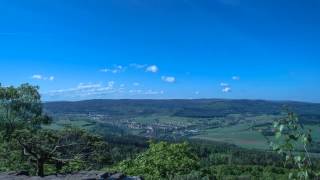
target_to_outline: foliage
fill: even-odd
[[[4,171],[25,169],[35,173],[40,176],[44,176],[46,164],[54,165],[57,172],[61,171],[64,166],[75,166],[73,169],[78,170],[82,168],[100,168],[110,162],[106,150],[107,145],[100,137],[91,135],[84,131],[69,127],[62,130],[56,130],[46,129],[41,126],[51,123],[51,119],[43,113],[38,87],[31,86],[27,84],[24,84],[19,87],[0,87],[0,132],[1,136],[0,155],[0,170]],[[77,169],[75,163],[83,160],[82,167]]]
[[[203,176],[203,173],[200,171],[193,171],[187,174],[179,175],[175,175],[172,177],[169,178],[172,180],[210,180],[210,177],[208,176]]]
[[[42,144],[37,141],[41,138],[46,140],[51,143],[54,137],[47,134],[41,130],[41,125],[50,123],[50,118],[42,113],[42,107],[40,98],[40,94],[38,92],[38,87],[31,86],[27,84],[24,84],[17,88],[11,87],[0,87],[0,129],[3,136],[2,140],[7,147],[5,147],[3,147],[7,150],[1,152],[5,152],[12,153],[6,149],[8,147],[13,148],[19,147],[24,156],[33,157],[33,159],[27,159],[32,163],[36,164],[37,170],[37,175],[43,175],[43,166],[42,159],[44,158],[42,152],[47,147],[43,147],[43,149],[38,149]],[[33,142],[32,144],[25,142],[28,140],[29,142]],[[19,156],[14,156],[17,158]],[[32,151],[36,150],[37,152]]]
[[[139,155],[135,159],[123,161],[114,169],[126,173],[130,175],[141,175],[147,179],[160,179],[162,178],[167,179],[174,175],[178,175],[187,174],[193,170],[197,170],[199,167],[198,159],[194,153],[191,150],[187,143],[172,144],[165,142],[158,143],[151,143],[149,149],[145,152]]]
[[[265,167],[263,166],[235,165],[221,165],[217,166],[212,166],[209,168],[210,174],[212,174],[215,178],[216,179],[236,179],[240,178],[247,179],[278,179],[287,179],[288,172],[286,169],[282,168],[278,168],[270,166]]]
[[[308,146],[312,143],[311,130],[305,130],[303,126],[299,121],[298,117],[293,113],[287,110],[286,116],[274,122],[275,136],[278,142],[272,142],[271,145],[274,151],[276,151],[285,157],[284,166],[287,167],[297,168],[300,171],[290,173],[289,178],[292,179],[309,179],[311,174],[313,174],[312,169],[312,163],[311,158],[308,151]],[[300,151],[302,147],[303,151]]]

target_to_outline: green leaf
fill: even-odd
[[[295,156],[294,158],[295,162],[301,162],[301,158],[302,160],[301,156]]]
[[[281,133],[284,129],[284,125],[280,125],[279,129]]]
[[[293,173],[289,173],[289,179],[292,179],[294,174]]]
[[[279,139],[281,136],[282,135],[281,132],[276,132],[275,137],[277,139]]]

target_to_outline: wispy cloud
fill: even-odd
[[[34,74],[34,76],[33,74],[31,78],[37,80],[42,80],[46,81],[44,80],[52,81],[56,78],[53,76],[47,76],[49,77],[38,74]]]
[[[100,83],[95,83],[97,84],[91,83],[80,83],[75,87],[73,88],[61,89],[49,91],[46,95],[53,96],[65,96],[69,97],[86,96],[101,94],[110,93],[121,90],[119,87],[119,89],[115,89],[114,86],[115,82],[114,81],[110,81],[107,83],[108,84],[104,86]]]
[[[227,93],[231,92],[231,88],[229,87],[223,87],[222,91],[223,93]]]
[[[37,75],[33,75],[32,78],[35,79],[41,80],[43,78],[42,75],[41,75],[35,74]]]
[[[170,83],[172,83],[176,82],[176,78],[172,76],[163,76],[161,77],[162,81]]]
[[[232,79],[235,80],[240,80],[240,77],[238,76],[233,76]]]
[[[140,94],[144,91],[140,90],[132,89],[128,91],[130,92],[128,93],[135,94]]]
[[[139,86],[141,84],[137,82],[135,82],[134,81],[133,86]]]
[[[141,64],[133,63],[128,66],[138,69],[142,69],[147,67],[149,65],[145,64]]]
[[[148,90],[144,92],[146,93],[144,94],[149,95],[153,95],[164,94],[164,91],[162,90],[160,91]]]
[[[99,70],[102,72],[108,73],[109,72],[114,74],[124,72],[126,69],[127,68],[121,65],[115,65],[111,68],[107,68],[101,69]]]
[[[87,84],[83,83],[79,83],[79,84],[76,89],[80,90],[81,89],[88,89],[95,88],[99,88],[103,85],[99,84],[93,84],[89,83]]]
[[[155,65],[150,65],[152,66],[148,66],[146,69],[146,73],[147,72],[157,73],[159,70],[159,68]]]
[[[231,88],[228,83],[221,82],[223,83],[220,83],[221,88],[222,86],[222,91],[223,93],[227,93],[231,92]]]
[[[147,89],[149,90],[145,90],[137,89],[139,90],[135,89],[131,89],[133,90],[129,90],[129,93],[132,95],[161,95],[165,93],[163,90],[158,90],[160,91],[155,90]]]
[[[220,82],[220,86],[225,87],[225,86],[229,86],[229,84],[227,83],[222,82],[221,84]]]
[[[164,94],[163,90],[141,89],[132,89],[128,90],[126,89],[124,84],[117,85],[115,81],[107,81],[109,82],[103,84],[101,83],[79,83],[76,87],[72,88],[53,90],[43,94],[50,97],[75,98],[75,99],[84,98],[94,98],[99,97],[97,98],[111,97],[124,96],[147,95],[159,95]]]

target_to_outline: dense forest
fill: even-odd
[[[38,88],[28,84],[24,84],[18,87],[0,87],[0,171],[4,172],[25,170],[32,174],[40,176],[71,173],[83,170],[103,170],[113,172],[120,172],[130,175],[140,176],[146,179],[171,179],[175,180],[190,179],[312,179],[319,178],[320,168],[320,160],[318,154],[309,152],[315,145],[311,131],[303,126],[305,124],[314,122],[308,121],[306,117],[317,118],[320,114],[320,105],[294,102],[281,102],[267,103],[263,101],[249,102],[245,100],[234,101],[230,103],[220,100],[207,100],[189,101],[185,100],[163,101],[140,100],[140,106],[133,105],[122,106],[127,100],[117,101],[104,101],[100,100],[88,101],[78,104],[70,102],[42,103]],[[274,133],[269,137],[270,148],[265,150],[243,148],[233,144],[202,139],[194,139],[183,136],[173,139],[156,136],[145,136],[121,133],[116,133],[97,128],[93,129],[82,128],[66,123],[56,128],[51,128],[56,119],[52,117],[56,114],[72,114],[100,112],[109,116],[122,116],[126,117],[139,115],[152,114],[156,111],[160,114],[167,113],[169,108],[172,115],[179,117],[199,117],[203,118],[220,117],[235,113],[246,114],[275,114],[281,117],[273,121],[271,125]],[[305,119],[299,121],[299,116],[288,110],[281,114],[283,104],[287,104],[293,107],[292,110],[302,115]],[[212,105],[219,107],[216,111],[212,110]],[[141,106],[145,106],[142,111]]]

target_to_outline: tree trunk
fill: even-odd
[[[43,177],[44,175],[44,161],[42,160],[37,160],[37,176]]]
[[[56,161],[55,164],[56,169],[56,173],[59,174],[63,166],[63,162],[59,161]]]

